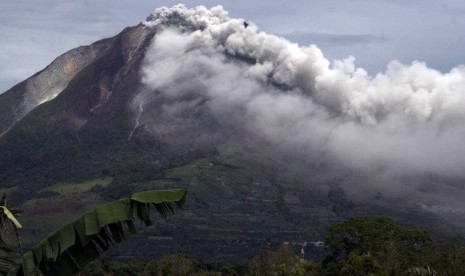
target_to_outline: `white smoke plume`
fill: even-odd
[[[297,148],[304,154],[322,153],[355,170],[386,170],[403,175],[430,173],[465,178],[465,66],[458,66],[446,74],[429,68],[422,62],[405,65],[393,60],[384,72],[371,77],[364,69],[355,66],[353,57],[329,62],[316,45],[300,46],[285,39],[259,31],[257,27],[242,20],[229,18],[227,12],[220,6],[209,9],[202,6],[192,9],[179,5],[173,7],[157,9],[144,23],[147,28],[157,28],[157,34],[146,54],[145,63],[142,69],[143,82],[149,89],[139,95],[138,99],[147,97],[156,91],[171,101],[162,107],[165,111],[180,114],[193,106],[206,104],[214,116],[226,124],[242,125],[249,131],[279,145]]]

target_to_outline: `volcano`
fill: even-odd
[[[386,73],[371,77],[362,69],[354,67],[353,57],[330,64],[316,46],[301,47],[282,38],[258,31],[257,27],[241,19],[231,19],[221,7],[191,9],[180,5],[170,8],[159,8],[138,26],[127,28],[114,37],[76,48],[60,56],[44,69],[0,95],[0,187],[32,217],[30,227],[24,230],[30,242],[42,236],[55,225],[104,200],[118,198],[146,188],[186,188],[189,192],[187,207],[176,216],[156,225],[134,239],[134,247],[118,247],[112,255],[157,256],[175,250],[206,261],[244,261],[261,249],[287,242],[314,255],[320,254],[322,249],[311,243],[323,240],[328,226],[351,216],[370,215],[390,215],[407,225],[427,227],[439,235],[460,233],[463,225],[447,220],[464,216],[460,198],[465,194],[461,140],[465,118],[457,108],[463,101],[465,70],[459,66],[446,75],[435,71],[418,62],[408,66],[393,61]],[[40,231],[36,223],[46,220]]]

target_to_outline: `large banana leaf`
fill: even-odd
[[[21,265],[17,266],[11,271],[11,275],[36,275],[39,271],[45,275],[72,275],[78,272],[88,263],[93,260],[115,243],[119,243],[125,239],[126,233],[137,233],[133,222],[136,218],[144,222],[147,226],[151,224],[150,215],[150,204],[165,218],[169,213],[173,213],[171,203],[176,203],[179,207],[184,203],[186,196],[186,190],[175,189],[171,190],[149,191],[133,194],[130,198],[124,198],[102,205],[86,213],[73,222],[62,227],[23,256]]]
[[[9,271],[14,267],[18,267],[20,265],[21,249],[20,241],[18,233],[18,229],[22,227],[18,220],[14,217],[23,211],[21,210],[14,210],[8,208],[6,192],[2,194],[4,195],[0,199],[0,226],[1,230],[0,235],[0,275],[8,275]],[[10,245],[4,241],[1,234],[9,232],[9,229],[13,230],[16,235],[18,248]]]

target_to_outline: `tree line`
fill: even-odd
[[[174,276],[192,275],[197,276],[233,276],[237,275],[262,276],[364,276],[368,275],[373,276],[403,275],[414,276],[465,275],[465,247],[460,246],[457,240],[439,244],[433,241],[430,233],[424,229],[402,227],[389,217],[360,217],[348,219],[344,222],[335,224],[328,230],[325,242],[327,253],[323,259],[318,260],[301,258],[290,247],[282,246],[274,250],[266,250],[261,252],[246,263],[233,265],[209,264],[195,262],[186,256],[175,254],[167,255],[158,260],[142,260],[118,261],[105,258],[92,262],[79,274],[83,276],[112,275]]]

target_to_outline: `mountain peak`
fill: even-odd
[[[173,25],[177,27],[182,27],[192,29],[204,29],[208,26],[213,25],[217,25],[231,20],[228,16],[228,12],[220,5],[209,9],[204,6],[198,6],[198,7],[189,9],[184,4],[179,4],[170,8],[166,7],[162,7],[155,10],[152,14],[148,16],[146,20],[143,24],[147,26],[169,25]]]

